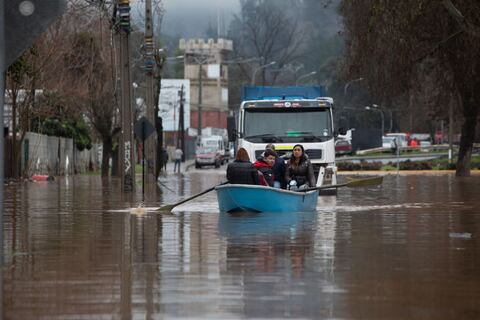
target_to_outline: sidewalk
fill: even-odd
[[[193,159],[186,159],[184,163],[183,161],[180,166],[180,173],[183,173],[188,172],[189,169],[194,166],[195,160]],[[166,172],[169,173],[174,173],[174,163],[173,161],[169,161],[167,164],[167,168]],[[165,172],[163,169],[162,172]]]

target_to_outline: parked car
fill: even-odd
[[[382,147],[385,148],[391,149],[395,147],[394,142],[395,137],[389,136],[383,136],[382,139]]]
[[[200,146],[203,147],[208,147],[213,148],[219,152],[221,157],[221,163],[223,166],[224,162],[228,162],[228,146],[225,142],[225,138],[221,136],[217,135],[213,135],[211,136],[206,136],[201,138]]]
[[[388,137],[397,138],[397,145],[400,147],[407,147],[408,145],[408,138],[406,133],[387,133],[386,136]]]
[[[431,148],[432,145],[430,141],[428,141],[424,140],[426,141],[421,141],[420,140],[419,145],[421,149],[421,151],[426,152],[427,152],[432,149]]]
[[[211,165],[216,167],[214,168],[219,168],[223,161],[223,157],[221,153],[219,152],[217,148],[213,147],[200,147],[196,149],[195,162],[195,168],[200,168],[203,166],[207,166]]]
[[[338,155],[351,155],[353,150],[352,151],[352,146],[349,140],[340,139],[335,142],[335,154]]]

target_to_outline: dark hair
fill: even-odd
[[[269,149],[275,151],[275,145],[272,143],[270,143],[266,145],[265,150]]]
[[[236,155],[236,160],[243,161],[250,161],[250,159],[247,151],[243,148],[239,148]]]
[[[300,147],[302,151],[302,154],[299,160],[299,164],[306,160],[307,159],[305,153],[305,151],[303,145],[299,144],[297,144],[293,146],[292,151],[292,155],[289,161],[289,163],[293,163],[292,164],[295,162],[295,158],[293,154],[293,150],[297,147]]]
[[[276,155],[275,151],[274,151],[271,149],[266,149],[263,155],[264,158],[268,158],[267,157],[272,155],[272,156],[276,157]]]

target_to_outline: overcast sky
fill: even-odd
[[[172,35],[180,35],[187,38],[194,37],[203,37],[208,26],[209,22],[217,28],[217,14],[220,14],[220,27],[223,31],[227,31],[229,23],[233,14],[239,11],[239,0],[163,0],[165,12],[162,27],[164,33]]]

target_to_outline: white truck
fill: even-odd
[[[302,144],[309,158],[313,165],[317,181],[315,186],[321,186],[333,184],[337,184],[337,168],[335,162],[335,154],[333,116],[332,112],[333,106],[333,99],[329,97],[323,97],[321,87],[303,87],[243,87],[242,102],[238,111],[234,117],[229,117],[227,123],[228,127],[229,139],[236,142],[236,150],[241,147],[247,150],[251,161],[255,161],[263,152],[268,143],[273,143],[278,154],[286,160],[290,158],[294,144]]]

